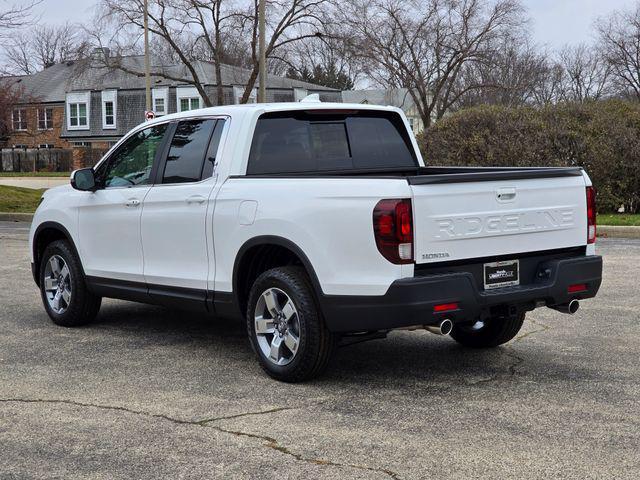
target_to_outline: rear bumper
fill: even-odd
[[[487,291],[480,287],[474,275],[468,272],[441,273],[397,280],[390,287],[384,296],[321,296],[320,300],[328,328],[335,332],[349,332],[383,330],[421,325],[436,324],[446,317],[456,323],[498,314],[506,309],[531,310],[541,305],[552,306],[566,303],[573,299],[594,298],[601,284],[602,274],[602,256],[581,256],[571,258],[542,261],[537,264],[537,272],[547,272],[543,276],[536,274],[531,283]],[[457,302],[459,309],[450,312],[434,313],[434,305]],[[586,290],[568,294],[568,286],[576,284],[586,284]]]

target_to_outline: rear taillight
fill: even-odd
[[[380,252],[386,259],[395,264],[407,264],[413,262],[413,232],[412,207],[410,199],[386,199],[380,201],[375,207],[373,213],[373,219],[374,233],[377,247]]]
[[[587,215],[588,226],[587,237],[587,243],[591,244],[595,243],[596,239],[596,208],[595,189],[592,187],[586,187]]]
[[[413,263],[413,215],[411,211],[411,199],[407,198],[403,199],[380,200],[373,210],[373,230],[378,249],[384,258],[395,264],[409,263]]]

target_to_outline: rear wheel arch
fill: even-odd
[[[80,259],[79,253],[69,231],[61,223],[48,221],[43,223],[38,226],[34,234],[33,241],[33,246],[34,272],[33,272],[36,283],[39,284],[40,272],[40,264],[42,259],[42,255],[49,244],[57,240],[63,240],[67,241],[77,258]],[[84,273],[81,261],[80,267]]]
[[[320,283],[311,262],[301,248],[293,242],[285,238],[276,236],[259,236],[246,241],[239,250],[234,263],[232,280],[234,300],[243,317],[246,310],[250,290],[253,283],[260,275],[271,268],[295,265],[300,265],[306,272],[318,299],[322,293]]]

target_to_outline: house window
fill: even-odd
[[[159,87],[152,90],[153,109],[156,116],[160,116],[164,115],[168,113],[168,87]]]
[[[177,109],[178,112],[188,111],[200,108],[203,102],[196,88],[194,87],[176,87]]]
[[[43,149],[52,149],[56,147],[52,144],[40,144],[39,143],[38,148]]]
[[[90,115],[90,92],[79,92],[77,93],[68,93],[66,98],[67,112],[67,128],[70,130],[88,130],[90,127],[89,121]]]
[[[116,114],[117,90],[110,90],[101,92],[102,102],[102,119],[103,129],[116,129]]]
[[[87,126],[88,122],[87,113],[87,103],[74,103],[69,105],[70,115],[70,126],[73,127]]]
[[[154,104],[154,111],[157,115],[161,115],[165,113],[165,105],[164,98],[156,98]]]
[[[53,108],[38,108],[38,130],[48,130],[53,128]]]
[[[188,98],[181,98],[180,101],[180,112],[185,111],[194,110],[200,108],[200,103],[199,98],[195,97],[192,97]]]
[[[13,130],[18,131],[27,131],[27,120],[26,109],[14,109],[13,112]]]
[[[114,106],[113,102],[109,101],[110,102],[105,102],[104,107],[105,105],[105,125],[110,126],[115,126],[114,110]]]
[[[76,147],[90,147],[92,146],[91,142],[81,141],[75,141],[77,142],[73,142],[73,146]]]
[[[22,149],[26,150],[28,147],[27,145],[23,144],[14,144],[13,147],[15,149]]]

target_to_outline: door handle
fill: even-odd
[[[139,200],[135,198],[131,198],[126,201],[125,204],[126,207],[136,207],[140,205],[140,200]]]
[[[206,200],[206,198],[202,196],[198,195],[194,195],[187,198],[186,201],[189,204],[195,203],[199,204],[203,204]]]

